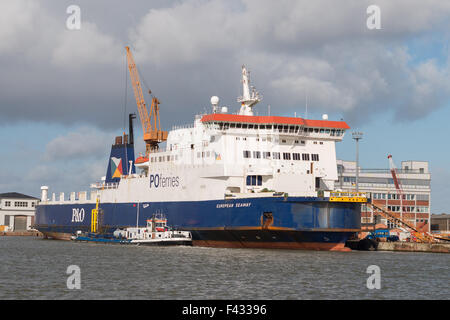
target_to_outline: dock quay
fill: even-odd
[[[404,242],[379,242],[377,249],[379,251],[394,251],[417,252],[423,252],[444,253],[450,253],[450,243],[426,243]]]
[[[27,236],[42,237],[44,236],[41,232],[37,231],[1,231],[0,234],[0,236]]]

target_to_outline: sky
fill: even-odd
[[[320,118],[325,112],[331,120],[344,119],[352,129],[365,132],[360,144],[360,163],[363,168],[388,168],[387,154],[392,154],[398,167],[403,160],[429,161],[432,178],[432,213],[450,212],[450,155],[448,125],[450,114],[450,2],[439,0],[353,0],[336,2],[332,0],[282,0],[278,1],[244,0],[129,1],[107,0],[54,1],[50,0],[0,0],[0,144],[0,193],[15,191],[39,197],[41,185],[48,185],[51,193],[88,190],[90,184],[105,175],[110,146],[127,124],[124,115],[137,110],[126,67],[125,45],[131,47],[143,81],[161,101],[161,125],[166,130],[175,125],[192,123],[194,115],[210,111],[210,97],[216,94],[231,113],[238,110],[237,97],[241,95],[240,73],[243,63],[251,70],[251,82],[264,97],[254,110],[264,116],[270,104],[271,115],[305,116],[307,99],[307,118]],[[337,146],[338,159],[355,160],[355,146],[350,133]],[[68,29],[73,11],[66,11],[71,4],[80,7],[80,29]],[[374,17],[366,9],[373,4],[379,7],[380,29],[368,28],[368,22]],[[136,129],[137,150],[145,150],[139,125]]]

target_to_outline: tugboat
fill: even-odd
[[[75,241],[110,243],[127,244],[146,245],[158,245],[162,246],[173,245],[192,245],[192,234],[188,231],[174,230],[167,225],[167,218],[162,214],[154,214],[151,219],[147,219],[147,223],[146,227],[130,227],[122,229],[117,229],[111,234],[104,234],[91,232],[89,233],[78,230],[76,234],[70,238]]]

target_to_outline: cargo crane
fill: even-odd
[[[126,45],[127,59],[128,67],[136,101],[141,122],[143,131],[143,138],[146,144],[146,157],[148,157],[149,153],[158,150],[158,144],[167,140],[168,133],[160,128],[159,106],[160,102],[156,97],[152,96],[152,100],[150,109],[150,113],[148,113],[146,103],[144,98],[137,68],[129,47]],[[149,89],[149,93],[151,96],[151,92]]]
[[[409,229],[411,234],[415,242],[433,243],[438,239],[448,241],[448,239],[431,235],[427,232],[422,232],[415,226],[405,221],[402,214],[403,210],[402,202],[403,198],[403,192],[402,188],[397,172],[395,165],[392,158],[392,155],[388,155],[390,165],[390,169],[393,179],[393,181],[400,199],[400,218],[396,217],[392,212],[381,206],[376,205],[371,202],[368,204],[374,209],[375,209],[388,220],[396,225],[400,225]]]

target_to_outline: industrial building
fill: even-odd
[[[34,224],[35,210],[36,205],[39,203],[39,199],[34,197],[15,192],[9,192],[0,194],[0,231],[23,231],[30,230]]]
[[[391,169],[367,169],[359,168],[358,177],[358,187],[360,192],[370,192],[374,204],[385,208],[391,212],[397,217],[423,231],[430,232],[431,175],[429,171],[429,166],[427,161],[401,161],[401,169],[396,169],[397,177],[401,185],[402,193],[401,198],[394,182]],[[356,191],[356,161],[351,161],[337,160],[338,174],[338,182],[335,186],[344,191]],[[389,228],[398,228],[402,225],[397,225],[376,213],[372,207],[363,204],[361,215],[361,222],[363,226],[376,223],[381,223],[385,225]]]
[[[443,213],[441,214],[432,214],[431,217],[431,231],[432,233],[436,233],[449,234],[450,232],[450,214]]]

